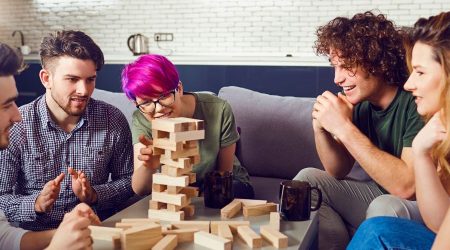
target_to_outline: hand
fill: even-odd
[[[38,196],[35,202],[35,211],[39,213],[45,213],[50,211],[59,195],[60,189],[60,184],[64,178],[65,174],[61,173],[60,175],[53,180],[52,180],[48,182],[44,185],[43,189]]]
[[[343,125],[348,122],[352,123],[353,108],[353,104],[350,103],[344,95],[338,92],[338,97],[326,90],[323,94],[318,96],[312,112],[313,120],[313,124],[315,131],[323,129],[336,136],[339,138],[339,136],[342,132]]]
[[[47,249],[49,250],[58,249],[70,250],[81,249],[92,249],[93,241],[91,237],[91,232],[88,227],[91,223],[93,215],[98,219],[90,207],[85,204],[81,203],[74,208],[70,213],[65,214],[64,218],[62,222],[56,231]]]
[[[145,147],[140,149],[140,154],[138,155],[138,159],[143,162],[143,166],[147,167],[153,170],[156,170],[160,165],[160,156],[154,156],[153,153],[153,140],[143,135],[142,134],[139,138],[140,143],[141,143],[146,146]]]
[[[95,191],[91,186],[88,180],[86,175],[81,171],[75,171],[72,167],[68,167],[68,171],[71,176],[72,182],[72,189],[74,193],[79,199],[81,202],[85,202],[89,204],[94,204],[97,200],[97,195]]]
[[[90,220],[91,225],[100,225],[101,223],[99,218],[92,209],[88,205],[84,203],[79,203],[71,212],[71,213],[75,213]]]
[[[413,152],[416,154],[428,154],[433,146],[438,143],[445,139],[447,136],[446,130],[440,118],[440,113],[438,112],[432,116],[432,117],[426,124],[419,132],[414,139],[412,145]]]

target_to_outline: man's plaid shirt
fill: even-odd
[[[130,128],[125,117],[117,108],[100,101],[90,99],[85,112],[76,126],[71,133],[67,133],[57,126],[50,116],[44,95],[34,101],[20,108],[23,121],[14,125],[11,131],[11,138],[9,148],[0,151],[0,207],[10,221],[19,223],[22,228],[33,230],[43,230],[57,227],[62,220],[65,213],[70,211],[80,202],[73,192],[71,184],[71,176],[67,173],[70,166],[87,174],[88,179],[98,196],[98,202],[92,207],[98,211],[114,207],[131,197],[133,193],[131,186],[132,164],[132,148]],[[51,211],[43,214],[35,212],[34,205],[37,197],[46,183],[58,176],[63,171],[66,175],[61,184],[61,191]],[[110,172],[112,181],[108,182]]]

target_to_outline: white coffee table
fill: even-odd
[[[280,231],[284,234],[288,236],[288,250],[301,249],[312,249],[317,239],[318,220],[315,212],[312,212],[310,220],[306,221],[281,221],[281,226]],[[114,227],[116,222],[120,222],[122,218],[147,218],[148,214],[150,196],[148,196],[102,222],[102,226]],[[191,203],[195,205],[195,216],[189,220],[212,221],[221,220],[220,215],[220,209],[205,208],[203,202],[203,198],[193,198]],[[230,220],[249,220],[251,225],[252,229],[259,233],[259,229],[260,225],[268,224],[269,219],[269,215],[251,217],[244,219],[241,212],[240,215]],[[236,237],[233,243],[233,249],[251,249],[242,240]],[[94,249],[98,250],[111,249],[111,245],[105,241],[96,241],[94,244]],[[190,243],[182,243],[178,245],[177,249],[207,249],[207,248]],[[267,242],[265,240],[262,249],[276,249]]]

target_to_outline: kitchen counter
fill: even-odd
[[[271,55],[267,56],[245,55],[173,55],[167,56],[174,64],[179,65],[220,65],[237,66],[241,65],[262,66],[330,66],[327,58],[312,55],[311,57],[287,56],[281,56]],[[128,54],[118,54],[112,55],[105,54],[105,64],[126,64],[136,59],[139,56],[135,56]],[[31,53],[33,54],[23,56],[26,62],[33,63],[39,63],[40,59],[38,53]]]

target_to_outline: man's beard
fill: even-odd
[[[71,116],[79,116],[83,115],[86,109],[87,103],[88,102],[87,100],[86,105],[82,110],[76,111],[75,112],[70,109],[71,97],[70,97],[66,106],[65,106],[61,103],[58,100],[53,94],[53,92],[52,91],[51,96],[52,98],[59,107],[67,114]],[[81,98],[85,98],[88,100],[88,97],[83,97]]]

